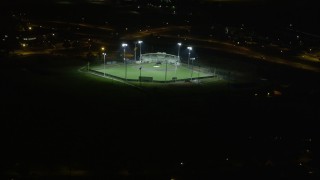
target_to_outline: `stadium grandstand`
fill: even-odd
[[[154,63],[158,64],[165,63],[167,61],[168,64],[179,65],[180,65],[180,61],[179,57],[175,55],[167,54],[164,52],[158,52],[156,53],[150,53],[142,54],[141,57],[141,63]]]

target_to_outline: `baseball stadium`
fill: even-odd
[[[151,82],[169,82],[197,80],[205,78],[210,78],[215,75],[208,69],[199,65],[199,63],[196,63],[197,59],[193,57],[188,56],[188,63],[182,63],[180,57],[176,55],[168,54],[164,52],[157,52],[155,53],[149,53],[141,54],[139,60],[131,60],[123,57],[123,61],[112,61],[106,62],[105,59],[103,63],[90,66],[88,69],[98,75],[108,77],[116,78],[122,80],[130,81]]]

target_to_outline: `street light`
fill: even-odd
[[[139,40],[138,42],[140,46],[140,53],[139,60],[141,63],[141,44],[144,42]]]
[[[125,58],[125,48],[129,45],[125,43],[122,43],[123,51],[124,54],[123,55],[125,67],[125,79],[127,79],[127,64]]]
[[[191,46],[187,47],[188,51],[189,49],[188,58],[188,70],[189,68],[190,55],[192,48]]]
[[[102,54],[104,57],[104,75],[105,77],[105,72],[106,66],[105,59],[106,53],[104,51]]]

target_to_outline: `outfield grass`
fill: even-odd
[[[192,77],[194,78],[201,77],[212,76],[210,75],[212,74],[199,71],[199,67],[194,66],[193,69],[191,64],[189,69],[186,65],[184,65],[175,67],[175,65],[169,64],[164,64],[156,65],[153,63],[147,63],[143,64],[128,64],[127,67],[127,79],[139,79],[140,73],[140,67],[142,67],[141,70],[141,76],[149,77],[153,77],[153,80],[162,81],[168,80],[172,80],[173,77],[177,77],[177,79],[188,79]],[[113,65],[106,65],[105,73],[120,77],[121,78],[125,78],[125,76],[126,68],[124,64],[115,64]],[[92,69],[103,73],[104,71],[104,66],[102,65],[97,65],[90,68]]]

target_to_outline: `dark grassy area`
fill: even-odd
[[[204,81],[202,85],[189,83],[185,84],[151,85],[144,84],[142,90],[110,80],[77,71],[85,62],[80,60],[58,57],[39,56],[35,57],[1,59],[0,74],[1,90],[1,141],[2,145],[1,162],[6,178],[14,176],[24,179],[57,179],[63,177],[67,179],[75,178],[100,179],[104,178],[115,179],[158,179],[183,178],[192,179],[216,177],[260,177],[297,176],[306,177],[305,170],[294,165],[305,147],[310,146],[303,139],[316,136],[316,122],[319,118],[319,88],[315,83],[317,78],[312,79],[315,75],[301,71],[300,81],[290,81],[289,87],[283,87],[276,81],[259,81],[249,86],[241,86],[235,82],[219,81],[210,82]],[[268,97],[267,92],[280,88],[284,95]],[[311,145],[314,152],[320,147],[315,137]],[[274,136],[281,136],[284,140],[275,145]],[[264,164],[270,159],[277,165],[269,167]],[[82,170],[86,173],[76,175],[76,170]],[[292,74],[297,74],[296,70],[291,70]],[[320,157],[314,156],[314,162]],[[320,167],[316,164],[311,167]]]

